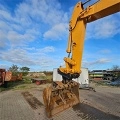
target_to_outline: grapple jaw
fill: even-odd
[[[48,117],[51,117],[56,114],[63,111],[68,108],[73,106],[79,103],[80,102],[79,97],[79,83],[75,82],[76,81],[71,81],[65,84],[64,84],[60,81],[55,81],[57,82],[53,82],[52,86],[45,88],[43,92],[43,98],[45,106],[46,112]]]

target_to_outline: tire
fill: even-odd
[[[40,85],[42,83],[40,81],[36,81],[36,85]]]

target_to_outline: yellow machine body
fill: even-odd
[[[120,11],[120,0],[99,0],[99,1],[90,6],[88,6],[85,10],[83,3],[80,2],[75,5],[71,19],[69,23],[69,35],[68,46],[66,52],[68,53],[68,57],[65,57],[64,59],[65,63],[65,67],[62,67],[58,68],[59,73],[63,76],[63,81],[65,78],[65,81],[59,82],[53,82],[51,86],[44,89],[43,94],[44,103],[46,108],[46,112],[49,118],[56,114],[76,104],[80,102],[79,95],[79,84],[73,81],[72,82],[72,78],[76,78],[80,76],[81,70],[82,56],[84,44],[84,39],[86,30],[86,26],[88,22],[89,23],[99,19],[115,13]]]

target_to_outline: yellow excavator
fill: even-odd
[[[65,67],[59,67],[57,70],[59,75],[60,74],[62,77],[62,81],[59,81],[59,80],[52,83],[50,87],[45,88],[43,91],[43,98],[46,111],[48,117],[51,117],[56,114],[70,107],[79,103],[80,102],[79,95],[79,84],[72,80],[79,77],[81,72],[81,66],[83,49],[84,43],[84,39],[86,30],[86,26],[88,22],[89,23],[99,19],[118,12],[120,11],[120,0],[99,0],[95,3],[85,8],[84,7],[85,4],[91,0],[89,0],[84,3],[80,2],[79,2],[75,5],[72,16],[69,23],[69,35],[68,46],[66,52],[68,53],[68,57],[65,57],[64,59],[65,63]]]

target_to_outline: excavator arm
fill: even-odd
[[[68,53],[68,57],[66,57],[64,58],[65,64],[65,68],[61,67],[58,69],[59,75],[60,73],[63,77],[63,79],[72,80],[72,78],[78,78],[81,72],[80,67],[81,69],[82,57],[83,50],[84,44],[84,39],[86,31],[86,27],[87,23],[89,23],[99,19],[115,13],[120,11],[120,0],[99,0],[98,2],[90,6],[88,6],[85,10],[82,3],[80,2],[77,3],[74,9],[69,25],[69,34],[68,47],[66,51]],[[70,55],[71,54],[73,55]]]
[[[88,6],[85,10],[83,4],[84,3],[78,2],[74,8],[73,13],[71,19],[69,23],[69,35],[68,46],[66,52],[68,53],[68,57],[65,57],[64,59],[65,63],[65,67],[62,67],[58,68],[58,72],[61,76],[62,74],[63,81],[59,81],[53,82],[51,86],[44,89],[43,94],[44,103],[46,108],[46,112],[48,117],[51,117],[56,114],[80,102],[79,95],[79,84],[71,79],[76,78],[78,78],[81,72],[82,55],[83,51],[86,28],[87,23],[89,23],[99,19],[115,13],[120,11],[120,0],[99,0],[99,1],[90,6]]]

